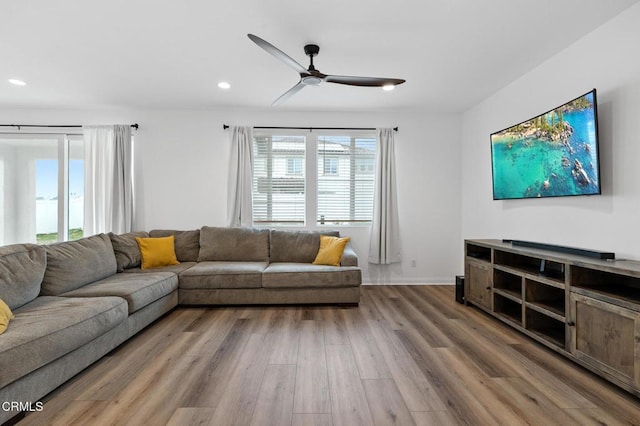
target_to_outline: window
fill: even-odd
[[[43,244],[81,238],[83,234],[84,206],[83,198],[84,190],[84,149],[81,135],[33,134],[0,134],[0,245],[30,242]]]
[[[300,157],[289,157],[291,158],[287,158],[287,174],[290,175],[302,175],[303,167],[303,162],[304,158]]]
[[[325,157],[322,159],[323,165],[323,174],[326,175],[337,175],[338,173],[338,168],[339,158]]]
[[[255,224],[268,226],[289,225],[302,226],[308,224],[336,226],[371,222],[372,218],[375,170],[376,141],[374,132],[351,131],[338,134],[322,132],[287,133],[283,131],[277,133],[255,130],[254,135],[253,219]]]
[[[322,224],[340,225],[358,223],[369,223],[372,219],[375,169],[376,141],[374,135],[353,136],[318,136],[317,144],[318,168],[317,223]]]
[[[269,135],[256,135],[254,139],[253,202],[253,220],[255,224],[282,225],[302,225],[305,221],[305,140],[305,136]]]

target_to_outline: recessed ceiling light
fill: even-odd
[[[26,84],[25,82],[17,79],[9,79],[8,81],[12,84],[19,86],[25,86]]]
[[[389,84],[387,85],[385,85],[381,88],[386,91],[391,91],[395,89],[395,85]]]
[[[222,89],[228,89],[232,86],[227,82],[222,81],[224,82],[218,82],[218,87]]]

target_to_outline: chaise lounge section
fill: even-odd
[[[155,282],[150,285],[165,289],[167,279],[173,280],[173,291],[146,291],[143,298],[140,290],[149,286],[149,280],[129,279],[121,282],[120,291],[100,291],[100,295],[80,294],[86,288],[92,288],[102,282],[119,278],[125,274],[116,274],[116,261],[109,237],[103,234],[81,240],[42,247],[31,244],[19,244],[0,248],[0,297],[7,302],[15,317],[0,338],[0,402],[35,402],[102,357],[178,304],[177,277],[169,273],[154,273]],[[0,414],[0,423],[19,413],[2,410]],[[70,297],[66,293],[75,293],[78,297]]]

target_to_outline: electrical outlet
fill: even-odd
[[[411,267],[416,267],[416,259],[411,259]]]

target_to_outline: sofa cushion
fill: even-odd
[[[218,262],[207,261],[199,263],[179,274],[180,286],[181,289],[208,289],[231,288],[262,288],[262,273],[267,266],[267,262],[230,262],[222,261]]]
[[[149,237],[149,233],[142,231],[144,232],[132,232],[119,235],[111,233],[108,234],[110,238],[115,256],[117,265],[117,272],[122,272],[127,269],[141,266],[141,253],[137,242],[136,237],[144,238]]]
[[[308,263],[312,263],[318,253],[320,245],[320,235],[339,237],[339,231],[323,231],[319,232],[313,231],[292,231],[270,230],[270,262]]]
[[[242,261],[265,262],[269,261],[269,229],[243,228],[228,228],[208,227],[206,226],[201,228],[200,237],[200,249],[198,261]]]
[[[127,317],[127,304],[122,298],[112,297],[80,299],[42,296],[14,311],[15,318],[0,340],[0,388],[72,351],[95,339],[123,322]]]
[[[361,270],[356,267],[341,267],[322,265],[315,265],[303,263],[271,263],[265,270],[263,274],[262,281],[263,287],[268,288],[311,288],[346,287],[359,286],[361,283]]]
[[[59,296],[68,297],[78,297],[85,298],[109,296],[117,296],[125,299],[128,305],[128,314],[133,313],[161,298],[175,291],[178,287],[178,278],[176,274],[165,272],[152,272],[143,274],[117,274],[83,287],[76,290],[64,293]]]
[[[9,307],[13,310],[35,299],[41,291],[40,285],[44,276],[46,264],[46,253],[43,247],[32,244],[17,244],[0,247],[0,295]]]
[[[161,237],[165,237],[173,235],[175,238],[175,250],[178,261],[183,262],[194,262],[198,260],[200,245],[200,230],[179,231],[177,230],[153,230],[149,232],[149,236],[154,238]]]
[[[100,234],[74,241],[53,244],[45,247],[47,254],[47,263],[40,295],[56,295],[76,289],[85,285],[107,277],[116,273],[117,269],[117,263],[109,236],[105,234]]]

